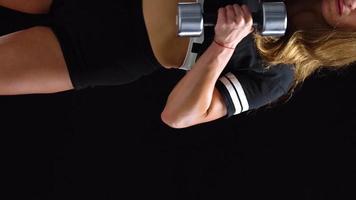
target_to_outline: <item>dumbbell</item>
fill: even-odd
[[[259,0],[255,1],[250,1],[245,4],[250,8],[253,19],[253,25],[258,34],[265,36],[276,36],[276,37],[285,35],[287,27],[287,10],[284,2],[261,2]],[[200,37],[203,33],[204,27],[215,26],[217,22],[217,16],[218,12],[214,13],[204,13],[203,6],[199,3],[186,3],[178,3],[178,11],[177,20],[178,32],[178,36],[183,37]]]

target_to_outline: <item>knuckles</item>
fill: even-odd
[[[218,11],[221,15],[225,15],[226,19],[224,22],[219,25],[218,24],[219,28],[224,29],[240,29],[245,28],[243,27],[249,28],[253,25],[253,21],[252,16],[245,16],[248,15],[244,12],[243,11],[242,6],[241,6],[237,4],[232,4],[234,5],[228,5],[224,7],[219,8]],[[234,16],[233,18],[232,20],[232,16]]]

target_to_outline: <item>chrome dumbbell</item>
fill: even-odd
[[[256,13],[252,11],[253,21],[253,25],[258,33],[264,36],[282,36],[285,34],[287,27],[287,11],[284,2],[262,2],[256,1],[255,9]],[[217,13],[204,13],[203,6],[199,3],[179,3],[178,6],[177,24],[178,28],[178,35],[182,37],[198,37],[202,35],[205,27],[211,26],[215,26],[217,19]]]

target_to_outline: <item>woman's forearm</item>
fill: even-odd
[[[205,52],[201,56],[194,65],[179,82],[172,91],[169,96],[164,110],[162,114],[163,118],[170,124],[179,124],[179,125],[188,123],[198,117],[202,117],[207,114],[208,111],[211,104],[215,85],[220,75],[230,59],[233,53],[233,50],[222,47],[213,42]]]
[[[164,110],[161,115],[162,120],[167,124],[173,127],[186,127],[207,121],[213,120],[224,115],[221,110],[222,100],[218,93],[214,92],[216,83],[220,75],[232,56],[234,50],[225,47],[233,47],[234,49],[241,40],[253,31],[253,21],[252,16],[247,6],[235,4],[229,5],[223,8],[219,8],[218,13],[218,18],[217,23],[214,29],[215,33],[214,37],[214,41],[198,60],[193,67],[179,82],[175,87],[169,96]],[[215,41],[220,42],[224,47],[217,44]]]

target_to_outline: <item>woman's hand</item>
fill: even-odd
[[[214,40],[218,43],[227,47],[235,48],[240,41],[249,34],[253,31],[253,19],[248,7],[246,5],[240,6],[237,4],[229,5],[225,7],[219,9],[218,14],[218,18],[217,23],[215,27],[215,36]]]

